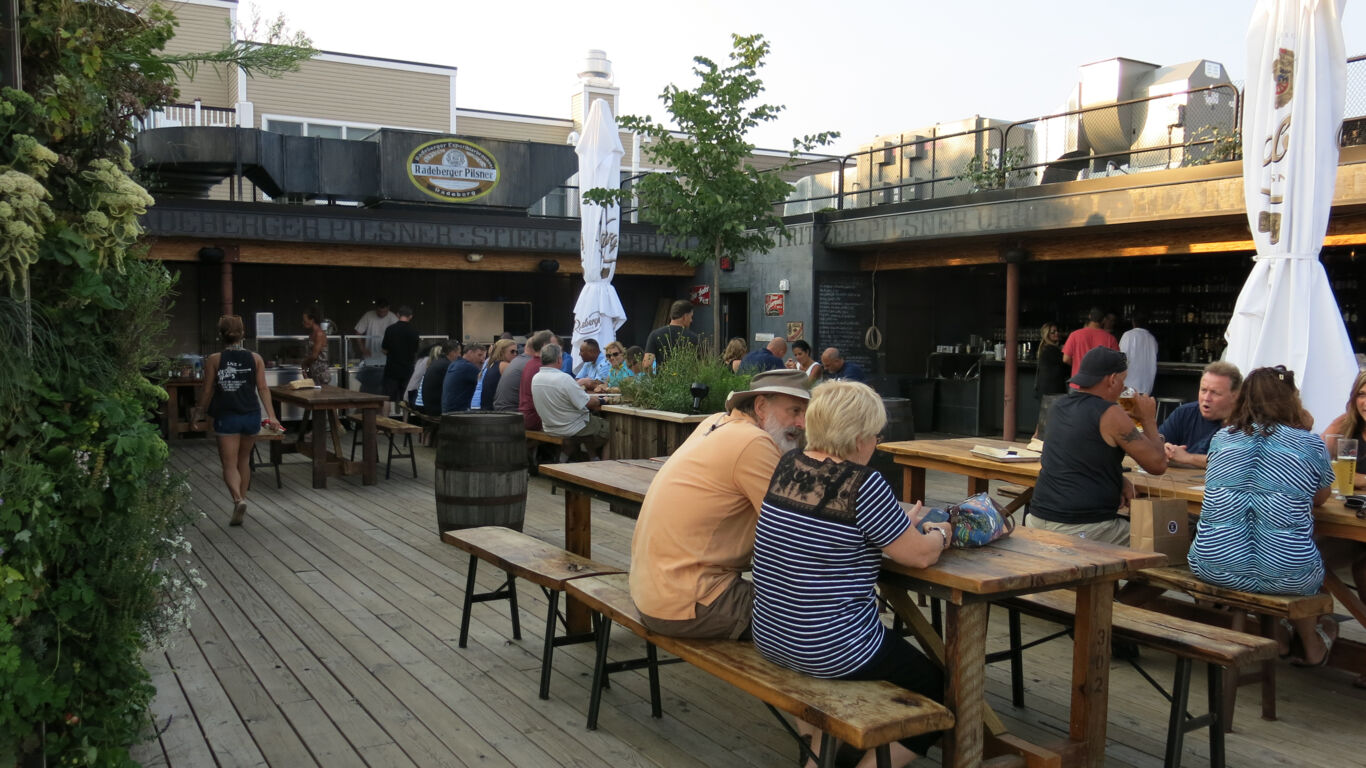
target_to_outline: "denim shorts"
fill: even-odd
[[[259,411],[250,413],[227,414],[213,419],[213,428],[216,433],[222,435],[255,435],[259,433],[261,427]]]

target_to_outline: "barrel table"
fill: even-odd
[[[435,465],[435,494],[438,535],[449,530],[495,525],[521,530],[524,523],[528,476],[524,417],[518,412],[478,413],[472,412],[442,415]]]

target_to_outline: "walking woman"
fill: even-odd
[[[254,441],[262,426],[267,425],[277,430],[282,428],[276,418],[266,381],[263,360],[257,353],[243,349],[244,323],[238,315],[220,316],[217,328],[225,349],[208,357],[203,387],[198,397],[198,409],[213,419],[224,480],[234,502],[230,525],[237,526],[241,524],[246,511],[246,498],[251,478],[251,458]],[[266,418],[262,420],[262,407]]]
[[[309,352],[302,362],[303,374],[319,386],[331,383],[331,374],[328,356],[327,338],[322,326],[323,322],[321,310],[314,305],[303,313],[303,324],[309,335]]]
[[[1070,374],[1068,366],[1063,362],[1059,328],[1056,323],[1049,322],[1042,324],[1037,355],[1037,365],[1035,381],[1035,395],[1039,405],[1039,416],[1034,438],[1045,437],[1040,433],[1046,419],[1047,410],[1056,397],[1067,393],[1067,379]]]

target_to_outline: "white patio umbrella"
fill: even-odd
[[[575,367],[582,361],[578,351],[580,341],[594,337],[602,347],[616,338],[616,332],[626,320],[625,312],[611,282],[616,268],[620,227],[620,205],[605,207],[581,200],[581,260],[585,284],[574,308],[573,355]],[[624,152],[615,120],[607,103],[601,99],[594,99],[576,149],[579,159],[578,187],[581,193],[596,188],[617,189],[620,185],[620,165]]]
[[[1254,266],[1240,294],[1226,334],[1228,345],[1225,357],[1245,374],[1258,367],[1284,365],[1295,372],[1303,401],[1320,431],[1340,412],[1358,366],[1319,256],[1325,234],[1337,176],[1339,131],[1344,111],[1346,58],[1340,19],[1345,0],[1258,0],[1247,36],[1249,61],[1242,128],[1245,203],[1257,251]]]

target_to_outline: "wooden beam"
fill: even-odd
[[[1169,255],[1256,253],[1245,219],[1197,227],[1133,230],[1097,230],[1093,232],[1060,231],[1031,233],[1025,240],[1033,261],[1051,261],[1126,258],[1144,258]],[[910,242],[864,254],[860,258],[860,267],[863,271],[920,268],[1000,263],[1000,245],[997,240],[977,240],[970,242]],[[1366,246],[1366,214],[1352,213],[1333,216],[1324,239],[1324,247]]]
[[[481,250],[482,261],[469,262],[466,250],[319,245],[254,241],[234,242],[240,248],[240,263],[313,266],[372,267],[464,271],[535,272],[543,259],[554,259],[560,262],[560,271],[569,274],[582,274],[580,261],[564,254],[494,251]],[[681,260],[668,257],[621,256],[618,261],[617,273],[625,275],[691,277],[696,271]],[[188,238],[151,238],[148,257],[166,261],[196,261],[199,248],[221,243],[215,240]]]

